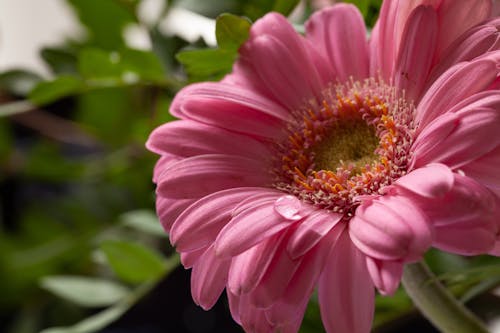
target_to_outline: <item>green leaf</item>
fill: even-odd
[[[43,105],[51,103],[56,101],[59,99],[70,96],[76,94],[80,92],[84,89],[84,85],[82,81],[75,77],[71,76],[61,76],[51,81],[47,81],[41,82],[35,86],[28,96],[30,101],[37,105]]]
[[[300,1],[301,0],[275,0],[272,11],[275,11],[287,16],[293,11]]]
[[[100,248],[104,253],[108,262],[115,273],[122,279],[127,282],[134,283],[139,283],[157,278],[165,272],[166,266],[164,259],[160,255],[148,248],[136,243],[132,243],[124,241],[110,240],[102,243]]]
[[[96,80],[108,80],[127,83],[134,83],[138,80],[159,82],[165,79],[165,73],[162,65],[160,61],[154,53],[147,51],[125,49],[120,52],[108,52],[100,49],[90,48],[82,51],[79,56],[79,70],[82,76],[87,79]]]
[[[165,79],[165,71],[163,66],[160,60],[153,52],[140,50],[126,49],[121,52],[122,58],[122,69],[125,75],[128,73],[134,73],[144,80],[157,81],[161,81]]]
[[[135,210],[123,214],[120,218],[123,224],[127,226],[135,229],[139,231],[147,233],[155,236],[166,237],[167,235],[163,229],[155,213],[149,210]]]
[[[177,60],[184,65],[185,69],[189,76],[198,79],[210,79],[208,78],[218,79],[223,75],[231,71],[233,63],[238,55],[235,52],[226,50],[216,49],[204,49],[202,50],[191,50],[179,52],[176,56]]]
[[[129,290],[123,286],[111,281],[95,278],[76,276],[47,276],[42,279],[40,283],[41,287],[62,298],[84,307],[102,307],[112,305],[125,297]]]
[[[40,76],[32,72],[27,71],[23,70],[10,70],[0,74],[0,88],[7,91],[12,94],[22,96],[26,96],[42,79]]]
[[[249,19],[242,17],[226,13],[224,13],[217,17],[216,22],[216,37],[219,48],[223,49],[232,50],[237,50],[243,42],[245,42],[248,38],[251,25],[251,21]]]
[[[55,48],[44,48],[41,52],[41,56],[45,62],[49,65],[53,72],[59,75],[64,74],[77,74],[77,58],[75,54],[67,50]]]
[[[97,314],[87,318],[76,324],[72,326],[68,327],[59,327],[49,328],[42,331],[39,333],[92,333],[97,332],[101,330],[107,326],[121,317],[130,307],[130,305],[124,303],[120,303],[119,305],[111,307]]]
[[[122,71],[119,64],[121,60],[121,56],[116,52],[109,52],[99,49],[93,48],[89,48],[81,51],[78,58],[78,70],[83,77],[87,79],[113,79],[120,78]]]
[[[135,22],[134,13],[116,1],[106,0],[67,0],[75,9],[80,19],[81,23],[85,25],[89,34],[90,42],[94,45],[107,50],[114,50],[124,46],[124,42],[122,33],[125,26],[129,23]]]

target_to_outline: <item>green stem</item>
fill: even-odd
[[[488,333],[487,329],[478,318],[460,303],[439,281],[424,262],[417,262],[419,263],[406,264],[403,275],[403,284],[407,293],[412,299],[415,305],[430,322],[441,331],[445,333]]]

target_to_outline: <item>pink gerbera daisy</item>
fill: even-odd
[[[272,12],[253,24],[248,41],[240,48],[240,56],[231,73],[220,82],[191,84],[178,93],[171,106],[171,114],[181,119],[161,126],[152,133],[146,147],[162,156],[155,169],[158,214],[186,268],[192,267],[192,294],[196,303],[208,310],[226,288],[232,317],[249,332],[297,332],[312,291],[317,288],[322,318],[327,332],[369,332],[373,315],[375,286],[382,294],[392,294],[400,282],[404,263],[419,261],[430,246],[455,253],[473,255],[485,253],[500,254],[498,214],[500,190],[500,116],[498,19],[490,19],[491,0],[393,0],[383,2],[380,18],[368,40],[362,17],[353,5],[339,4],[316,13],[307,21],[305,37],[298,34],[284,17]]]

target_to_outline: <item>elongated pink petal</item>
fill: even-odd
[[[496,78],[499,70],[495,61],[489,58],[472,61],[466,64],[462,63],[455,66],[445,73],[431,86],[423,97],[417,108],[416,120],[419,124],[419,129],[424,129],[429,123],[464,99],[486,89]]]
[[[318,210],[310,215],[301,222],[290,238],[287,248],[289,255],[294,259],[303,255],[320,241],[343,217],[341,214],[337,214],[324,210]]]
[[[461,169],[467,176],[472,178],[479,182],[490,189],[492,191],[498,196],[500,197],[500,179],[499,175],[500,165],[500,147],[498,147],[493,150],[482,157],[462,167]]]
[[[483,21],[489,17],[491,13],[492,2],[489,0],[468,0],[466,5],[460,1],[452,0],[444,0],[439,8],[440,24],[440,28],[437,47],[437,55],[438,59],[440,56],[447,47],[466,30]]]
[[[302,317],[304,309],[316,284],[325,264],[329,257],[338,239],[343,232],[345,228],[344,224],[338,224],[310,251],[304,257],[279,300],[273,304],[266,314],[267,319],[273,324],[278,325],[288,323],[298,316]]]
[[[438,25],[438,18],[436,12],[432,7],[419,6],[410,14],[401,38],[401,43],[398,55],[396,60],[394,77],[396,87],[405,91],[405,97],[411,100],[418,100],[431,68],[433,55],[435,50],[436,42],[436,33]]]
[[[443,226],[439,226],[435,228],[435,238],[433,242],[433,246],[442,250],[462,255],[474,255],[485,254],[489,252],[494,248],[496,240],[497,228],[493,221],[483,220],[478,220],[473,223],[469,221],[462,223],[456,223]]]
[[[158,183],[159,179],[164,172],[165,169],[172,164],[173,164],[181,160],[181,158],[177,156],[170,154],[167,153],[162,155],[156,163],[154,168],[153,175],[152,179],[154,183]]]
[[[176,97],[176,103],[180,103],[184,102],[188,99],[199,98],[209,99],[234,106],[232,108],[249,109],[259,111],[271,117],[287,121],[291,119],[290,113],[278,103],[260,94],[256,93],[252,90],[222,82],[204,82],[190,85],[183,89]],[[178,117],[183,115],[182,110],[173,106],[171,112]]]
[[[275,333],[275,327],[266,320],[265,315],[265,310],[256,307],[250,302],[248,294],[241,296],[231,296],[237,300],[233,301],[233,307],[230,311],[236,311],[236,302],[237,304],[237,310],[239,314],[239,319],[243,327],[246,332],[250,332]],[[234,319],[234,313],[233,316]]]
[[[183,266],[187,269],[192,268],[202,256],[208,248],[208,246],[193,251],[185,252],[181,252],[180,255],[180,259]]]
[[[211,97],[201,96],[193,96],[188,98],[187,97],[175,99],[172,104],[171,108],[171,112],[178,117],[184,119],[189,119],[212,126],[219,127],[260,138],[271,139],[278,139],[282,133],[283,121],[262,112],[222,100],[215,99]]]
[[[453,186],[445,196],[426,200],[418,200],[418,204],[425,212],[434,226],[443,227],[447,225],[452,225],[456,223],[464,223],[472,226],[477,222],[484,220],[491,220],[495,212],[496,198],[489,190],[479,183],[468,177],[458,174],[454,174],[454,181]]]
[[[497,134],[500,127],[500,112],[497,111],[500,106],[500,94],[493,98],[487,99],[483,102],[474,103],[467,107],[450,115],[445,115],[435,120],[436,125],[423,130],[421,134],[422,138],[418,137],[414,144],[414,155],[413,166],[418,167],[431,163],[442,163],[447,165],[451,168],[459,168],[480,157],[497,147],[500,143],[500,138]],[[443,133],[440,128],[447,128],[446,130],[449,134],[443,138]],[[431,148],[427,142],[432,142],[433,146]]]
[[[227,287],[233,294],[238,295],[245,294],[253,290],[257,285],[266,271],[274,256],[277,249],[276,245],[281,241],[283,234],[278,234],[267,239],[258,244],[246,251],[233,258],[230,267]]]
[[[267,238],[290,226],[295,220],[288,219],[276,211],[274,204],[279,197],[271,197],[267,200],[262,200],[251,205],[246,209],[238,213],[220,232],[216,240],[216,252],[221,257],[238,255]]]
[[[382,295],[392,295],[397,289],[401,280],[403,271],[403,262],[399,261],[385,261],[368,257],[366,257],[368,271],[376,288],[377,288]]]
[[[214,192],[226,189],[240,187],[265,186],[271,183],[271,174],[266,172],[266,167],[262,165],[262,161],[236,156],[217,154],[201,155],[184,159],[172,165],[165,169],[159,181],[157,192],[161,195],[166,197],[183,199],[184,198],[199,198]]]
[[[367,42],[366,39],[366,31],[362,17],[358,10],[355,6],[346,4],[340,4],[313,14],[306,24],[306,36],[327,60],[337,75],[338,80],[341,82],[348,81],[350,77],[359,80],[367,77],[369,68]]]
[[[205,252],[201,258],[195,263],[191,276],[191,291],[194,301],[204,309],[208,310],[215,304],[225,287],[230,260],[222,260],[216,257],[212,246],[205,251]]]
[[[157,214],[164,229],[169,234],[172,226],[179,215],[190,205],[195,201],[192,199],[174,199],[158,196],[156,200],[156,208]]]
[[[433,198],[442,196],[450,190],[454,182],[454,178],[453,174],[449,168],[442,164],[429,164],[422,168],[417,169],[398,179],[395,183],[396,185],[404,188],[424,197]]]
[[[454,41],[443,53],[439,62],[433,70],[429,78],[428,83],[429,85],[433,82],[449,68],[463,61],[470,61],[488,52],[500,49],[500,39],[499,37],[500,19],[495,18],[470,29]]]
[[[277,249],[274,256],[265,273],[256,288],[249,293],[249,296],[252,304],[260,308],[267,308],[279,300],[285,292],[287,286],[300,266],[304,258],[299,258],[294,260],[289,257],[286,251],[287,237],[281,243],[276,245]]]
[[[176,220],[172,227],[170,235],[170,240],[175,247],[180,251],[192,251],[205,246],[209,245],[214,242],[219,232],[232,218],[232,212],[234,208],[240,201],[267,191],[266,189],[258,188],[237,188],[217,192],[202,198],[187,208]]]
[[[244,156],[248,157],[263,156],[270,156],[270,149],[262,143],[248,136],[238,134],[219,128],[202,124],[194,121],[183,120],[181,121],[173,121],[163,125],[154,130],[151,134],[146,145],[149,150],[159,154],[167,153],[182,157],[188,157],[205,154],[223,154]]]
[[[305,48],[306,44],[302,37],[298,35],[288,21],[282,16],[276,13],[270,13],[255,23],[250,32],[250,39],[240,50],[241,56],[246,60],[251,62],[262,82],[269,90],[275,99],[292,109],[300,107],[302,103],[317,95],[322,89],[326,83],[322,81],[322,76],[318,73],[313,60]]]
[[[352,240],[357,247],[369,256],[384,260],[398,260],[413,261],[418,260],[429,247],[432,241],[432,232],[429,226],[428,218],[412,200],[409,200],[397,193],[365,201],[359,206],[349,224],[349,232]]]
[[[370,332],[374,310],[374,288],[366,267],[365,257],[351,242],[347,232],[344,232],[337,242],[332,253],[328,259],[319,280],[319,285],[318,292],[322,321],[328,333],[342,332],[357,333],[366,333]]]

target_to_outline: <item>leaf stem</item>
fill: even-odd
[[[445,333],[488,333],[487,329],[481,321],[452,295],[439,281],[424,262],[406,264],[403,275],[403,284],[407,293],[412,299],[415,305],[430,322],[441,331]]]

